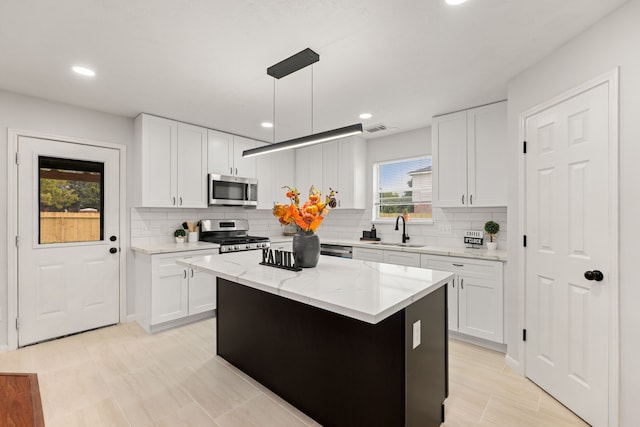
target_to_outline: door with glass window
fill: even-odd
[[[22,346],[119,322],[120,234],[119,211],[119,150],[37,138],[18,137],[18,294],[18,345]]]

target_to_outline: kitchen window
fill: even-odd
[[[432,217],[432,156],[424,156],[424,157],[405,159],[388,162],[374,163],[374,193],[373,220],[393,220],[399,215],[406,213],[410,219],[418,220],[431,221]]]

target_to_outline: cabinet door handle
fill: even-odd
[[[470,195],[469,198],[470,205],[474,204],[473,203],[472,199],[473,197],[473,195]]]
[[[238,171],[236,167],[235,169],[235,175],[237,176],[238,175]]]
[[[194,270],[192,269],[190,269],[190,277],[193,278],[194,276]]]
[[[463,195],[462,194],[461,199],[463,206],[465,204],[464,200],[465,196]]]
[[[234,168],[230,167],[230,175],[233,175],[233,169]]]
[[[174,205],[175,207],[176,202],[176,198],[175,195],[172,199],[172,205]]]
[[[179,198],[179,205],[182,206],[183,202],[181,195]]]
[[[451,265],[454,265],[452,266],[460,267],[464,267],[464,264],[457,264],[455,263]]]
[[[464,279],[461,278],[460,281],[460,286],[463,291],[464,288]]]
[[[455,279],[453,279],[452,282],[452,288],[455,288]]]
[[[184,275],[184,279],[188,278],[187,277],[187,271],[185,270],[183,270]]]

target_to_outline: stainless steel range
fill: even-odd
[[[210,219],[200,221],[200,233],[199,240],[214,243],[220,244],[220,253],[225,253],[252,250],[256,250],[270,247],[270,240],[266,237],[248,236],[249,225],[247,220],[232,220],[226,219],[222,220]]]

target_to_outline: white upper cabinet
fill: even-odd
[[[207,142],[207,129],[145,114],[141,114],[135,120],[137,152],[140,169],[141,196],[138,198],[140,206],[147,207],[207,208],[206,192]]]
[[[177,180],[177,195],[178,201],[177,206],[183,208],[207,208],[207,182],[206,178],[207,164],[207,129],[183,123],[178,123]]]
[[[257,141],[239,136],[234,136],[233,147],[233,175],[248,178],[256,178],[256,157],[254,156],[246,158],[242,157],[243,151],[255,148]],[[229,163],[232,163],[231,158]]]
[[[470,178],[468,182],[468,190],[471,206],[507,206],[507,158],[506,154],[507,146],[507,101],[472,109],[467,112],[468,153],[467,158],[468,173]]]
[[[507,123],[507,105],[506,101],[432,118],[433,169],[433,207],[486,207],[507,205],[506,165]]]
[[[208,132],[208,173],[224,175],[232,175],[233,169],[229,162],[233,155],[233,135],[209,129]]]
[[[286,190],[281,188],[286,185],[294,187],[295,150],[285,150],[261,155],[255,157],[256,165],[256,174],[258,181],[258,204],[257,209],[272,209],[274,203],[285,203],[289,201],[285,196]],[[257,142],[257,146],[262,146],[267,144]]]
[[[323,182],[323,144],[317,144],[295,150],[295,182],[290,185],[296,187],[300,193],[301,203],[307,200],[309,190],[312,185],[324,192],[325,190]]]
[[[339,183],[340,179],[339,160],[339,145],[340,141],[332,141],[321,144],[322,150],[322,159],[321,166],[322,178],[321,187],[317,187],[326,195],[328,195],[331,189],[339,191],[338,197],[338,201],[342,203],[343,190]],[[313,174],[313,168],[311,168]]]
[[[459,112],[434,118],[432,122],[433,179],[433,207],[464,206],[467,198],[467,112]]]
[[[366,181],[366,140],[356,137],[349,137],[343,139],[302,148],[296,150],[296,186],[305,200],[310,186],[314,185],[327,196],[332,188],[338,191],[337,197],[340,208],[359,209],[365,209]]]
[[[242,154],[244,150],[252,149],[256,147],[256,141],[254,140],[209,129],[208,132],[208,173],[223,175],[228,175],[249,178],[256,178],[256,162],[255,157],[243,158]]]
[[[339,192],[338,196],[339,207],[351,209],[366,209],[366,197],[367,192],[366,185],[366,140],[354,136],[338,141],[338,152],[337,156],[338,172],[338,182],[336,185]]]

